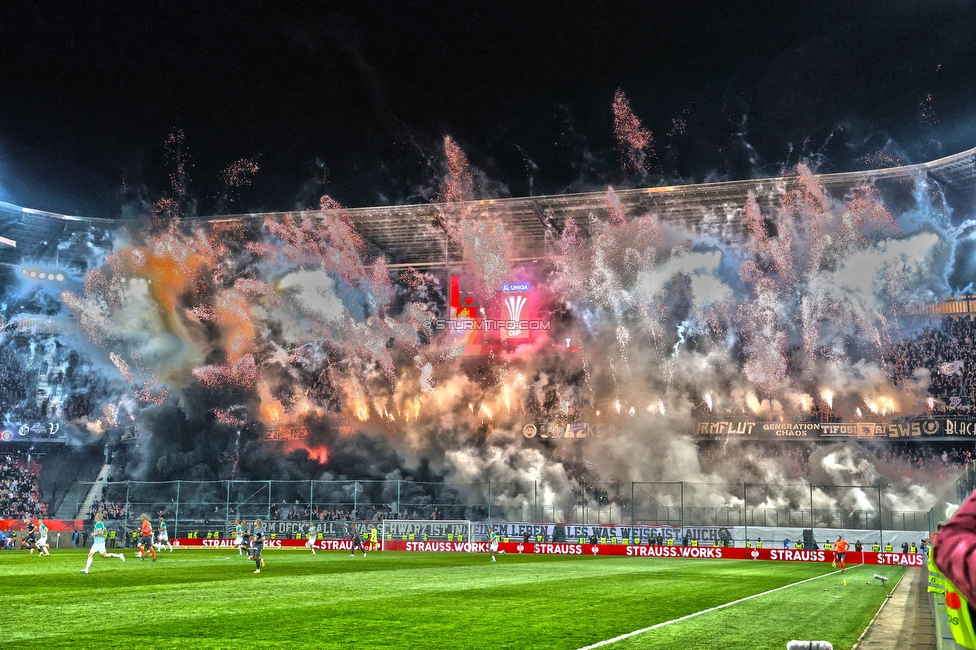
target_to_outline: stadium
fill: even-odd
[[[835,175],[812,175],[583,194],[346,210],[325,200],[320,211],[121,221],[54,214],[4,204],[0,226],[7,279],[4,309],[4,473],[10,489],[2,505],[13,549],[29,535],[23,520],[43,519],[54,553],[87,545],[96,512],[106,518],[108,548],[135,549],[141,513],[167,521],[173,547],[160,562],[239,560],[234,522],[264,522],[270,559],[301,584],[309,546],[347,559],[354,524],[377,531],[377,554],[390,571],[420,567],[445,574],[485,561],[489,525],[500,537],[504,564],[555,556],[545,580],[586,580],[563,562],[607,562],[592,571],[619,573],[625,594],[656,571],[687,571],[705,580],[725,562],[756,563],[734,598],[696,599],[692,609],[703,611],[818,576],[840,534],[860,551],[843,592],[829,578],[794,588],[799,602],[861,590],[837,641],[856,639],[899,578],[922,572],[924,539],[972,485],[973,300],[964,294],[939,300],[930,283],[952,272],[902,253],[858,267],[876,273],[903,272],[906,282],[893,291],[817,295],[820,279],[885,248],[896,248],[901,224],[917,223],[914,246],[959,246],[958,229],[936,228],[951,210],[969,211],[976,186],[976,149],[925,164]],[[737,313],[756,307],[726,278],[723,259],[760,277],[742,283],[774,292],[787,282],[816,304],[799,334],[783,321],[737,322]],[[810,250],[845,221],[859,224],[858,241],[822,269],[787,269],[769,252],[779,239]],[[550,641],[580,646],[618,636],[589,622]],[[823,359],[806,344],[831,341],[835,317],[849,321],[841,357]],[[609,315],[604,290],[625,304],[631,290],[652,301],[654,317],[636,308]],[[877,346],[878,323],[888,320],[919,333]],[[524,317],[489,317],[514,297],[523,301]],[[872,584],[872,565],[882,565],[892,585]],[[799,563],[764,577],[763,562]],[[663,278],[653,270],[686,258]],[[787,624],[783,633],[802,637],[803,625]],[[771,355],[765,341],[785,339]],[[630,254],[651,258],[632,268]]]
[[[0,574],[6,597],[0,647],[288,647],[469,648],[976,649],[971,563],[976,547],[976,165],[965,44],[950,47],[959,17],[943,20],[928,48],[882,48],[872,25],[842,29],[799,8],[748,21],[717,6],[709,19],[671,7],[628,14],[513,11],[463,14],[342,9],[323,16],[245,6],[224,12],[203,6],[165,17],[143,7],[106,15],[44,19],[14,10],[0,25],[9,45],[0,85],[10,100],[0,107]],[[905,118],[896,100],[927,65],[924,92]],[[958,86],[968,103],[954,113],[945,97]],[[189,155],[198,137],[217,153]],[[210,174],[217,189],[192,185]]]

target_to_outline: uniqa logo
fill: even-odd
[[[510,321],[513,321],[514,328],[509,330],[509,335],[515,337],[521,335],[521,326],[520,319],[521,313],[527,301],[524,296],[518,295],[508,297],[503,301],[507,309]]]

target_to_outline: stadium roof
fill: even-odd
[[[629,216],[657,214],[664,223],[672,223],[700,235],[713,237],[722,243],[742,239],[746,228],[741,213],[749,191],[753,191],[765,212],[777,206],[796,181],[795,177],[777,177],[752,180],[615,190],[622,207]],[[64,215],[25,208],[0,202],[0,262],[11,264],[46,263],[83,273],[92,246],[111,246],[112,233],[133,221]],[[440,220],[445,204],[419,204],[348,209],[349,216],[369,243],[372,256],[384,255],[390,263],[420,266],[440,266],[462,262],[461,250],[448,236]],[[585,228],[591,217],[606,218],[606,191],[485,200],[450,205],[450,210],[463,211],[466,219],[501,220],[510,239],[515,259],[533,259],[548,256],[550,243],[546,239],[547,223],[558,234],[569,217]],[[819,181],[832,196],[841,197],[857,185],[871,182],[889,197],[909,198],[920,189],[928,188],[950,203],[962,201],[972,206],[976,183],[976,148],[926,163],[862,171],[817,175]],[[195,218],[190,221],[204,223],[259,220],[268,217],[278,219],[296,212],[263,212]]]

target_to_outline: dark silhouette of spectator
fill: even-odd
[[[935,563],[952,585],[971,603],[976,602],[976,491],[966,499],[952,518],[941,526],[933,541],[933,550]]]

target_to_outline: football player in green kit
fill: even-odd
[[[114,557],[119,559],[123,562],[125,562],[124,554],[107,553],[105,548],[106,532],[105,524],[102,522],[103,514],[99,512],[95,514],[95,523],[93,531],[93,537],[92,546],[87,558],[87,563],[85,568],[78,571],[83,574],[88,574],[93,560],[93,556],[98,552],[103,557]]]

